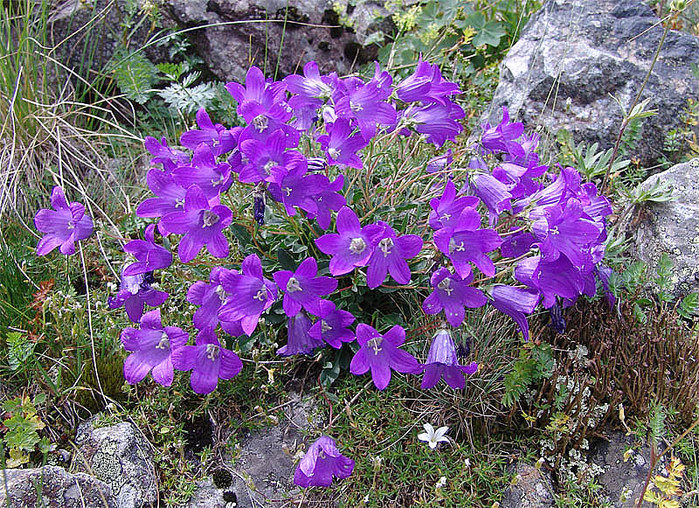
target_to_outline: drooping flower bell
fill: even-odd
[[[349,477],[354,469],[354,461],[343,455],[339,451],[334,440],[327,436],[322,436],[311,445],[306,453],[299,463],[294,476],[294,483],[302,487],[317,486],[329,487],[332,483],[333,476],[342,479]]]
[[[472,362],[467,365],[463,366],[459,364],[457,352],[454,342],[449,333],[446,329],[441,329],[434,336],[428,355],[426,363],[422,366],[425,373],[421,387],[423,389],[428,389],[433,387],[443,378],[448,385],[455,389],[463,389],[465,385],[465,380],[464,375],[469,375],[474,374],[478,368],[477,362]]]

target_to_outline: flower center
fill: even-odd
[[[266,296],[266,292],[265,288],[261,288],[263,289],[258,290],[257,294],[253,297],[255,300],[259,300],[260,302],[264,302],[267,295]]]
[[[450,252],[461,252],[465,251],[465,247],[463,241],[457,244],[456,243],[453,239],[451,240],[450,241]]]
[[[446,292],[448,296],[450,296],[454,289],[450,287],[451,279],[447,277],[441,281],[437,284],[438,289],[442,290]]]
[[[350,243],[349,250],[354,254],[361,254],[366,248],[366,243],[362,237],[358,237],[356,238],[352,238]]]
[[[352,102],[350,102],[350,107],[351,111],[356,112],[362,111],[364,109],[362,105]]]
[[[446,213],[441,216],[441,218],[442,220],[447,221],[451,218],[451,214]]]
[[[218,345],[212,344],[207,344],[206,347],[206,356],[209,360],[214,361],[217,359],[220,353],[220,348]]]
[[[295,277],[291,277],[288,281],[286,287],[286,291],[289,292],[298,292],[302,291],[302,289],[299,282]]]
[[[321,321],[321,332],[324,333],[332,330],[333,329],[326,321],[322,320]]]
[[[383,350],[379,347],[383,341],[383,337],[375,337],[368,341],[367,344],[369,347],[373,349],[375,355],[378,355],[381,350]]]
[[[220,219],[218,215],[213,212],[209,210],[205,210],[203,213],[203,226],[204,228],[212,226],[219,222]]]
[[[215,290],[216,294],[220,297],[221,302],[225,302],[226,299],[228,295],[222,286],[223,285],[218,285]]]
[[[559,226],[553,226],[555,227],[551,229],[551,234],[554,235],[558,235],[560,233],[558,227]]]
[[[263,169],[266,174],[269,174],[271,169],[277,165],[275,161],[271,160],[270,160],[264,165]]]
[[[391,250],[394,246],[394,241],[390,238],[384,238],[379,242],[378,246],[379,248],[383,253],[384,257],[386,257],[390,254]]]
[[[267,129],[269,123],[268,118],[264,115],[259,115],[253,119],[253,125],[256,130],[261,133],[262,132]]]
[[[285,187],[282,189],[286,196],[290,196],[292,192],[292,189],[289,187]]]
[[[213,187],[215,187],[222,184],[224,179],[223,180],[223,176],[221,176],[217,179],[211,179],[210,182]]]
[[[159,342],[155,347],[158,349],[163,350],[170,349],[170,343],[169,338],[166,332],[162,331],[161,338]]]
[[[175,208],[180,208],[184,207],[184,198],[179,198],[175,200]]]
[[[329,148],[328,151],[328,155],[333,159],[338,159],[338,156],[339,158],[341,151],[335,148]]]

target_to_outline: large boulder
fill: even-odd
[[[640,0],[549,0],[524,28],[518,41],[509,51],[500,68],[500,81],[495,93],[488,119],[492,123],[500,122],[502,106],[509,106],[510,114],[523,122],[528,131],[540,125],[554,135],[562,127],[571,132],[576,142],[599,143],[603,149],[614,145],[621,123],[621,111],[612,96],[617,97],[626,109],[630,107],[643,82],[663,33],[663,27],[651,9]],[[692,73],[691,64],[699,64],[699,39],[692,35],[671,30],[668,34],[657,62],[641,97],[651,99],[648,108],[657,110],[657,116],[644,119],[634,156],[638,157],[643,165],[650,167],[661,155],[666,132],[679,126],[689,98],[699,98],[699,81]]]
[[[28,469],[14,469],[0,470],[0,506],[14,508],[36,507],[43,506],[55,508],[82,508],[86,507],[105,508],[117,508],[117,503],[108,484],[84,473],[70,474],[61,467],[48,465],[40,468]]]
[[[186,34],[197,52],[205,61],[210,71],[222,80],[243,81],[248,68],[253,64],[266,70],[268,75],[283,76],[301,71],[306,62],[313,60],[318,62],[322,72],[347,73],[361,64],[376,59],[379,46],[370,43],[369,36],[375,32],[391,30],[392,23],[383,2],[376,0],[361,0],[357,2],[320,0],[166,0],[162,11],[172,27],[186,29]]]
[[[73,468],[93,475],[110,486],[119,508],[142,508],[157,505],[158,493],[152,447],[135,426],[127,421],[107,427],[95,428],[95,419],[81,423],[76,434],[75,442],[78,447],[73,459]]]
[[[640,211],[640,215],[629,232],[633,239],[633,248],[637,257],[646,262],[652,268],[656,267],[662,255],[667,254],[673,262],[669,292],[677,298],[694,291],[699,291],[699,158],[689,162],[676,165],[666,171],[652,176],[641,185],[644,190],[649,190],[659,182],[668,183],[673,189],[674,201],[645,204]]]

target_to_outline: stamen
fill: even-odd
[[[454,290],[454,289],[450,287],[451,279],[447,277],[438,283],[437,287],[442,290],[446,292],[449,297]]]
[[[184,198],[179,198],[175,200],[175,207],[178,208],[184,207]]]
[[[366,243],[363,238],[359,237],[355,238],[352,238],[349,249],[353,254],[361,254],[366,248]]]
[[[291,192],[292,194],[292,189],[290,187],[286,187],[282,189],[286,196],[290,196]]]
[[[162,331],[161,338],[159,342],[155,347],[156,349],[167,350],[165,349],[170,349],[170,343],[169,338],[166,332]]]
[[[554,226],[551,231],[551,234],[556,235],[560,234],[558,226]]]
[[[222,303],[225,302],[225,301],[228,296],[228,295],[222,286],[223,285],[218,285],[215,290],[215,291],[218,295]]]
[[[384,257],[386,257],[390,254],[392,247],[393,249],[394,244],[393,240],[390,238],[384,238],[379,242],[378,246],[379,248],[383,253]]]
[[[373,349],[375,355],[379,355],[378,354],[382,349],[379,347],[383,340],[383,337],[375,337],[368,341],[368,346]]]
[[[295,277],[291,277],[288,281],[286,287],[286,291],[289,292],[293,292],[302,291],[302,289],[299,282]]]
[[[322,320],[321,321],[321,332],[324,333],[332,330],[333,329],[326,321]]]
[[[209,360],[214,361],[217,359],[220,353],[220,348],[218,345],[214,344],[207,344],[206,347],[206,356]]]
[[[262,132],[268,128],[269,121],[267,117],[264,115],[259,115],[253,119],[253,125],[256,130],[261,133]]]
[[[329,157],[336,160],[340,156],[341,152],[341,151],[335,148],[330,148],[329,147],[328,152]]]
[[[209,210],[204,210],[203,215],[203,226],[204,228],[212,226],[219,222],[220,219],[218,215],[213,212]]]
[[[358,112],[363,110],[364,109],[362,105],[352,102],[350,102],[350,109],[354,112]]]
[[[255,299],[261,301],[259,302],[264,302],[267,296],[266,291],[263,287],[262,289],[258,290],[257,294],[253,297]]]

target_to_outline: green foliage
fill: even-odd
[[[154,91],[153,87],[160,81],[158,68],[140,52],[131,52],[123,48],[119,48],[114,54],[113,59],[114,63],[111,65],[117,85],[127,98],[143,105],[150,99]]]
[[[538,345],[531,343],[526,343],[520,350],[520,357],[514,364],[511,372],[506,375],[504,380],[505,390],[502,403],[507,407],[513,406],[532,384],[547,378],[551,376],[555,367],[551,345],[543,343]]]
[[[557,132],[557,140],[561,147],[562,152],[561,157],[563,163],[577,168],[587,181],[599,183],[608,168],[613,152],[612,148],[605,151],[600,150],[598,143],[588,145],[582,142],[576,145],[569,131],[562,129]],[[627,168],[631,162],[628,158],[621,160],[615,160],[612,166],[612,173],[617,173],[621,172]]]
[[[19,397],[9,400],[2,404],[2,409],[10,416],[3,420],[0,428],[4,427],[6,430],[2,439],[3,453],[7,454],[6,467],[13,468],[30,462],[30,454],[38,451],[45,455],[49,450],[49,442],[47,438],[39,436],[39,431],[43,429],[46,425],[38,418],[36,406],[45,403],[45,398],[44,394],[38,394],[32,402],[28,397]]]
[[[699,314],[699,293],[693,292],[695,293],[691,293],[682,299],[678,308],[677,309],[678,314],[683,318],[689,320],[696,318]]]
[[[35,343],[29,341],[25,334],[15,331],[7,333],[6,340],[8,351],[8,363],[11,371],[22,371],[31,370],[34,364],[34,353]]]

